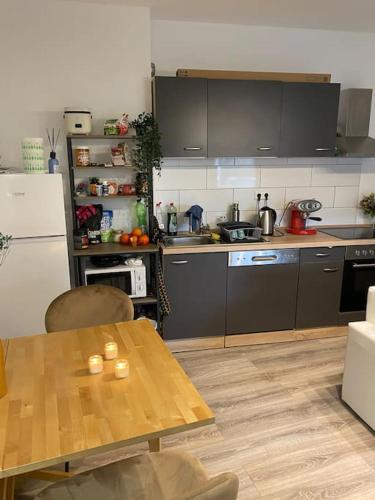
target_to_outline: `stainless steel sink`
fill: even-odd
[[[202,245],[213,244],[215,243],[210,236],[200,235],[196,235],[192,236],[170,236],[164,238],[164,243],[166,247],[173,246],[191,246]]]

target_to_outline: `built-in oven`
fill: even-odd
[[[359,246],[348,246],[346,250],[343,279],[340,308],[340,315],[343,320],[342,323],[364,319],[365,315],[368,287],[375,285],[375,245],[361,245]]]

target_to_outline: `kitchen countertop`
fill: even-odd
[[[204,245],[180,246],[163,247],[163,255],[174,255],[190,253],[210,253],[236,251],[296,248],[331,247],[361,245],[375,245],[375,239],[363,239],[343,240],[318,231],[316,235],[295,235],[287,233],[282,227],[281,231],[285,235],[280,237],[274,236],[265,236],[266,242],[254,243],[241,243],[235,244],[219,243]],[[356,227],[364,227],[359,225]]]

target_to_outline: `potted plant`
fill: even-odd
[[[360,206],[364,214],[370,217],[374,228],[375,224],[375,193],[373,192],[368,195],[364,196],[360,202]]]
[[[151,113],[143,113],[130,123],[131,127],[135,129],[136,133],[136,142],[133,154],[133,164],[137,171],[136,184],[137,194],[146,198],[150,198],[149,187],[149,180],[155,170],[160,176],[162,160],[162,152],[160,142],[161,137],[157,123],[154,117]]]
[[[4,234],[0,232],[0,266],[2,265],[9,251],[11,243],[12,236],[10,235],[4,235]]]

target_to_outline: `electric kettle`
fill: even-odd
[[[273,235],[274,231],[275,222],[276,222],[277,215],[275,210],[267,206],[260,208],[259,219],[259,226],[262,230],[262,235]]]
[[[262,235],[273,235],[276,221],[277,215],[275,210],[268,206],[268,197],[270,196],[266,192],[264,196],[265,200],[265,205],[259,209],[259,205],[261,197],[261,195],[259,192],[257,196],[258,212],[258,217],[257,226],[262,229]]]

